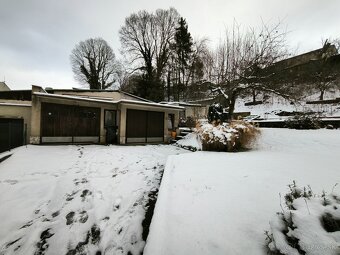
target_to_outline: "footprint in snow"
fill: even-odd
[[[86,211],[81,211],[80,213],[76,214],[75,212],[71,211],[65,216],[66,220],[66,225],[70,225],[77,222],[83,223],[87,222],[89,216],[88,215]]]
[[[74,179],[73,181],[75,185],[79,185],[80,183],[83,184],[88,183],[88,180],[85,178],[81,178],[83,179]]]
[[[31,220],[25,224],[21,227],[20,228],[20,229],[24,229],[31,226],[33,224],[33,220]]]
[[[113,206],[113,211],[116,211],[120,209],[120,205],[122,200],[121,198],[117,198],[114,203]]]
[[[107,216],[103,218],[102,221],[106,221],[105,222],[111,219],[109,218],[111,217]]]
[[[88,215],[86,211],[83,211],[79,213],[79,222],[81,223],[85,223],[88,219]]]
[[[88,253],[84,253],[85,248],[88,244],[92,244],[94,245],[99,243],[101,237],[100,235],[101,231],[99,227],[95,224],[93,225],[92,225],[91,229],[87,231],[86,237],[84,241],[80,241],[75,247],[74,249],[69,248],[68,252],[65,254],[68,255],[82,254],[86,254]],[[101,253],[102,252],[98,251],[97,250],[96,255]]]
[[[120,227],[117,232],[117,233],[119,236],[122,232],[123,231],[123,227]]]
[[[19,238],[13,241],[8,242],[5,246],[6,249],[13,245],[14,244],[21,240],[22,237]]]
[[[74,223],[74,218],[75,212],[72,211],[65,216],[66,220],[66,225],[70,225]]]
[[[70,201],[74,199],[74,196],[80,191],[74,191],[70,194],[66,194],[66,201]]]
[[[2,181],[5,183],[11,184],[9,185],[14,185],[18,183],[18,180],[7,179],[7,180]]]
[[[79,196],[82,198],[82,202],[84,202],[86,198],[87,197],[93,194],[92,193],[92,192],[87,189],[86,189],[84,190],[83,190],[81,195]]]
[[[57,217],[60,213],[60,211],[56,211],[51,214],[51,215],[53,218]]]
[[[137,238],[136,234],[132,234],[131,236],[131,240],[130,241],[131,245],[133,245],[137,243]]]
[[[48,228],[41,233],[40,237],[40,241],[36,244],[37,248],[36,252],[33,254],[45,254],[45,251],[48,249],[49,245],[47,242],[47,240],[53,236],[55,234],[50,232],[50,228]]]

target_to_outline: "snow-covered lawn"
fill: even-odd
[[[167,156],[171,154],[183,153],[184,150],[171,146],[29,146],[15,149],[11,157],[0,163],[0,254],[140,254],[144,247],[145,243],[142,238],[142,222],[145,216],[145,206],[148,200],[149,193],[157,189]]]
[[[288,190],[288,186],[294,179],[298,185],[305,186],[310,185],[315,193],[321,194],[322,190],[330,193],[336,183],[340,183],[340,130],[305,130],[273,129],[262,129],[262,135],[255,150],[244,152],[232,153],[197,152],[169,157],[166,166],[144,254],[148,255],[223,254],[253,254],[266,254],[264,230],[270,230],[269,221],[275,217],[275,213],[281,211],[279,192],[282,197],[282,206],[284,206],[283,196]],[[328,247],[328,251],[332,254],[338,254],[334,247]],[[321,249],[326,247],[316,245],[314,249]],[[334,191],[340,193],[339,184]],[[318,254],[323,254],[323,249],[318,252],[314,250]]]

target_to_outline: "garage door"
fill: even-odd
[[[164,113],[162,112],[146,111],[127,109],[126,136],[126,143],[141,143],[160,142],[164,142]]]
[[[99,143],[100,129],[100,108],[86,107],[75,106],[56,104],[42,103],[41,129],[41,135],[42,143]]]
[[[2,118],[4,119],[0,119],[0,153],[11,149],[20,146],[22,146],[24,142],[24,123],[23,119],[12,119]]]

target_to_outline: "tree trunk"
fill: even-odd
[[[167,80],[167,95],[168,103],[170,100],[170,93],[171,95],[170,88],[170,71],[168,71]]]
[[[232,95],[229,100],[228,118],[228,122],[230,122],[233,120],[234,108],[235,110],[236,97],[233,95]]]
[[[181,81],[180,76],[180,72],[178,72],[178,80],[177,84],[178,82],[177,87],[177,99],[178,103],[180,101],[180,97],[181,83],[180,85]]]
[[[326,91],[322,90],[319,92],[321,92],[319,98],[319,100],[324,100],[324,92]]]

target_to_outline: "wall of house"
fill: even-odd
[[[185,116],[187,117],[191,117],[195,119],[207,118],[208,107],[204,106],[186,106],[185,109]]]
[[[26,139],[26,143],[30,142],[29,141],[30,134],[31,128],[31,106],[26,104],[18,103],[16,106],[12,100],[12,105],[7,105],[1,104],[0,107],[0,118],[22,119],[24,120],[24,129],[26,126],[26,135],[27,133]]]
[[[120,117],[119,130],[119,140],[118,138],[120,144],[125,144],[126,142],[126,121],[127,109],[143,110],[148,111],[155,111],[164,112],[164,142],[166,142],[170,139],[171,135],[171,130],[168,129],[169,114],[174,114],[175,117],[174,122],[174,128],[175,126],[178,132],[179,116],[179,111],[181,110],[176,109],[172,109],[160,107],[155,106],[151,107],[147,105],[139,105],[135,104],[121,103],[118,107],[118,113]]]
[[[0,91],[10,91],[10,89],[6,84],[5,82],[0,82]]]
[[[104,127],[104,110],[117,110],[118,139],[118,143],[122,144],[126,144],[126,119],[127,109],[154,111],[164,112],[165,116],[164,121],[164,141],[167,142],[171,135],[170,131],[168,129],[169,114],[174,114],[174,127],[178,127],[180,109],[165,108],[165,107],[150,105],[145,105],[131,102],[121,102],[117,104],[111,103],[110,102],[106,103],[81,100],[76,100],[64,98],[51,97],[42,95],[34,95],[34,92],[44,92],[40,87],[34,86],[32,88],[32,100],[31,123],[31,131],[30,142],[34,144],[39,144],[41,135],[41,102],[69,105],[74,105],[86,107],[96,107],[101,109],[100,126],[100,143],[105,145],[106,135],[106,131]],[[82,92],[76,91],[76,93],[70,90],[71,94],[79,96],[79,94],[93,97],[97,95],[101,97],[109,97],[113,95],[119,97],[122,99],[132,99],[136,101],[133,97],[129,98],[129,96],[119,92]]]
[[[32,95],[32,99],[31,130],[30,143],[35,144],[40,144],[41,128],[41,102],[50,103],[60,104],[67,105],[74,105],[86,107],[95,107],[101,109],[100,120],[100,144],[105,144],[106,135],[106,131],[104,127],[104,110],[117,110],[117,105],[110,103],[104,103],[84,101],[77,101],[68,99],[58,98],[50,98],[36,95]]]

